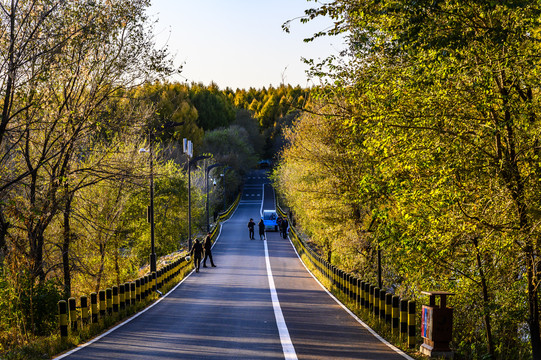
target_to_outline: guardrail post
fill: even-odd
[[[376,311],[374,310],[375,304],[374,298],[375,290],[375,286],[373,285],[369,285],[369,311],[370,313],[374,313]]]
[[[355,278],[355,304],[358,310],[359,309],[361,308],[361,299],[363,292],[361,283],[362,283],[361,279],[357,278]]]
[[[112,287],[112,298],[113,296],[112,303],[112,310],[114,314],[118,314],[119,310],[119,302],[118,289],[118,285],[117,287],[116,285]]]
[[[136,297],[136,301],[138,304],[141,300],[141,293],[140,291],[141,281],[140,279],[136,279],[135,283],[136,291],[135,295]]]
[[[141,280],[141,296],[142,300],[146,300],[148,293],[147,286],[148,288],[148,275],[144,275]]]
[[[365,308],[365,282],[360,280],[359,279],[360,285],[359,283],[360,289],[360,307],[361,309]]]
[[[100,318],[104,318],[106,314],[106,291],[104,290],[100,290],[98,294],[99,294],[99,302],[100,308],[99,310]]]
[[[380,306],[380,289],[377,287],[375,287],[373,291],[373,297],[374,301],[373,308],[373,313],[376,318],[379,317],[380,313],[379,304]]]
[[[367,281],[365,284],[364,295],[365,293],[365,309],[370,310],[370,286],[371,286]]]
[[[112,302],[112,290],[111,288],[107,288],[106,291],[106,298],[107,314],[110,315],[112,314],[113,307]]]
[[[392,331],[395,336],[399,336],[399,320],[400,316],[399,305],[400,300],[399,296],[395,295],[392,298]]]
[[[416,306],[416,302],[412,300],[408,302],[408,344],[409,348],[415,348],[416,338],[416,320],[415,316]]]
[[[133,282],[130,282],[130,290],[131,296],[130,294],[131,300],[131,304],[132,306],[135,305],[136,301],[136,283],[132,281]]]
[[[354,307],[356,302],[355,297],[356,292],[355,290],[354,281],[355,279],[353,275],[349,274],[348,275],[348,282],[350,298],[354,303]]]
[[[60,333],[61,341],[64,342],[67,340],[68,334],[68,313],[67,315],[68,308],[67,304],[65,300],[60,300],[58,303],[59,319],[60,329]]]
[[[131,283],[127,282],[125,283],[124,284],[124,290],[125,302],[125,306],[126,308],[130,307],[131,303],[131,297],[130,284]]]
[[[408,329],[408,300],[401,299],[400,302],[400,328],[401,340],[405,342],[407,337]]]
[[[152,272],[152,292],[155,293],[157,289],[156,283],[157,281],[157,274],[156,272]]]
[[[97,293],[93,292],[90,294],[91,300],[91,322],[93,323],[97,323],[98,321],[98,298]]]
[[[389,293],[386,293],[385,296],[385,321],[390,325],[392,325],[392,297],[393,295]]]
[[[89,316],[88,301],[87,296],[84,296],[84,295],[80,297],[81,313],[81,326],[86,325],[89,323]]]
[[[380,308],[380,312],[379,316],[381,320],[385,320],[385,291],[382,289],[380,289],[380,299],[379,297],[380,305],[379,303]]]
[[[77,330],[77,317],[76,300],[74,297],[70,297],[68,300],[69,314],[70,321],[72,330]]]
[[[121,311],[125,309],[125,286],[124,284],[120,284],[118,290],[119,288],[119,310]]]

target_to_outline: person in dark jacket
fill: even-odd
[[[212,245],[211,233],[209,232],[206,237],[203,245],[205,254],[203,262],[203,267],[206,267],[206,261],[209,257],[212,268],[217,266],[214,264],[211,251]]]
[[[282,234],[282,222],[283,220],[281,216],[278,216],[277,220],[277,224],[279,232],[280,232],[280,237]]]
[[[258,224],[259,230],[260,240],[264,240],[265,238],[265,225],[263,220],[262,218]]]
[[[203,246],[200,242],[199,239],[195,239],[195,241],[190,252],[190,253],[193,257],[194,265],[196,272],[199,272],[200,264],[202,256],[203,250]]]
[[[289,225],[288,222],[287,218],[284,218],[281,223],[281,232],[283,236],[284,239],[287,239],[288,225]]]
[[[252,218],[251,217],[248,223],[249,233],[250,240],[254,240],[255,238],[254,233],[255,225],[256,225]]]

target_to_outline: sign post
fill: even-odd
[[[420,352],[431,357],[442,357],[447,359],[451,359],[455,356],[449,346],[449,344],[452,339],[452,327],[453,309],[446,306],[447,297],[455,294],[446,292],[423,292],[421,293],[429,296],[429,305],[422,305],[421,332],[421,336],[423,339],[423,343],[420,348]],[[436,297],[440,298],[439,307],[436,303]]]

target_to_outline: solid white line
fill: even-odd
[[[263,217],[263,213],[264,197],[264,190],[265,184],[264,184],[261,186],[262,190],[262,196],[261,203],[260,214],[261,218]]]
[[[265,235],[264,243],[265,257],[269,286],[273,308],[281,342],[285,360],[296,360],[297,356],[289,334],[289,332],[281,309],[274,282],[270,262],[266,237]],[[263,216],[264,192],[265,184],[262,184],[262,190],[263,198],[262,198],[260,211],[261,217]]]
[[[266,265],[269,285],[273,307],[277,325],[285,359],[296,360],[297,356],[288,331],[278,298],[272,273],[267,244],[267,240],[264,241],[265,257]]]
[[[288,235],[288,239],[293,249],[297,255],[301,263],[305,268],[308,272],[326,293],[337,303],[350,315],[365,328],[375,337],[383,343],[403,357],[408,360],[416,360],[409,356],[400,349],[396,347],[383,338],[359,318],[343,304],[331,293],[327,289],[308,268],[303,262],[294,245]]]

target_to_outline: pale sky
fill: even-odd
[[[307,24],[300,24],[298,20],[292,22],[290,34],[285,33],[280,26],[288,20],[304,15],[304,10],[318,5],[313,1],[296,0],[152,0],[152,6],[147,13],[158,20],[155,29],[159,47],[167,43],[171,52],[175,55],[177,65],[184,63],[182,75],[172,79],[183,82],[201,82],[207,86],[213,80],[222,90],[226,87],[239,88],[279,86],[282,82],[293,85],[309,86],[320,82],[316,79],[309,82],[306,74],[307,66],[301,61],[301,57],[317,60],[323,59],[332,54],[337,55],[344,47],[342,37],[320,38],[310,43],[304,43],[303,39],[310,36],[314,33],[329,28],[333,22],[329,19],[323,19]]]

